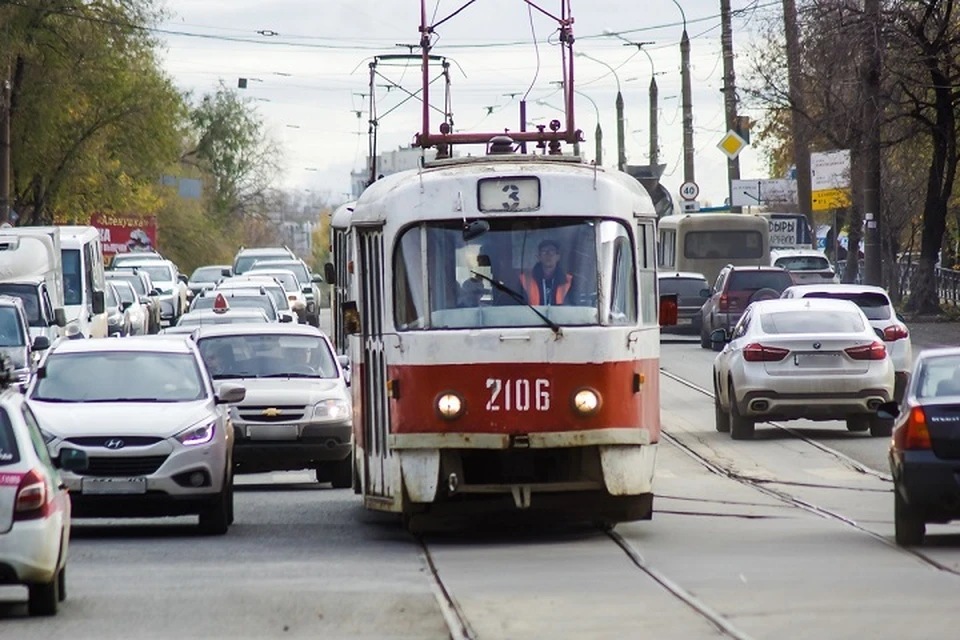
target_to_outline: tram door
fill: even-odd
[[[338,354],[344,354],[348,353],[346,335],[342,320],[340,307],[343,302],[350,299],[347,292],[348,280],[351,276],[348,272],[348,234],[346,229],[334,229],[332,233],[333,237],[333,262],[336,276],[336,280],[332,288],[332,296],[333,296],[331,313],[333,321],[333,336],[335,349]]]
[[[382,231],[356,229],[360,268],[360,286],[361,332],[363,366],[361,395],[366,477],[366,494],[373,496],[390,497],[389,476],[387,469],[389,417],[389,409],[386,385],[387,379],[383,340],[384,266],[383,236]]]

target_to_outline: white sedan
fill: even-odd
[[[751,439],[757,421],[804,419],[817,420],[845,420],[849,431],[869,431],[874,436],[889,436],[892,423],[875,416],[879,405],[892,399],[894,390],[894,368],[886,349],[863,313],[853,302],[842,300],[807,299],[798,300],[777,299],[752,303],[729,336],[722,328],[710,334],[713,344],[726,344],[714,363],[716,430],[730,433],[734,439]]]
[[[8,389],[0,392],[0,585],[26,585],[28,589],[28,612],[32,615],[55,615],[59,602],[66,598],[66,571],[71,519],[71,500],[55,466],[44,447],[36,420],[18,392]],[[86,468],[86,453],[64,446],[57,461],[66,469],[77,471]]]
[[[788,288],[782,294],[782,298],[822,298],[850,300],[858,305],[866,316],[872,327],[882,333],[884,342],[895,370],[895,385],[894,400],[901,401],[909,379],[913,364],[912,351],[912,343],[907,326],[898,318],[887,293],[882,287],[848,284],[795,285]]]

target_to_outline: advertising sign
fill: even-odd
[[[798,243],[797,224],[797,220],[793,219],[770,219],[769,224],[769,236],[771,248],[796,248]]]
[[[103,256],[112,256],[117,254],[141,251],[155,250],[157,241],[157,222],[155,216],[142,217],[107,214],[93,214],[89,224],[99,229]]]

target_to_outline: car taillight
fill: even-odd
[[[909,335],[907,330],[904,326],[898,325],[892,325],[883,329],[884,341],[894,341],[907,338]]]
[[[930,449],[932,445],[929,432],[927,427],[925,413],[922,407],[916,406],[911,409],[905,427],[905,433],[903,443],[904,449],[912,450],[921,449]]]
[[[729,300],[727,294],[723,293],[719,298],[718,307],[719,311],[727,311],[729,307]]]
[[[883,360],[887,354],[885,346],[879,342],[875,342],[870,344],[857,347],[852,347],[844,350],[853,360]]]
[[[21,478],[16,497],[14,520],[29,520],[45,517],[49,512],[46,484],[42,475],[36,470],[31,470]]]
[[[744,359],[750,362],[775,362],[784,359],[789,353],[788,349],[767,346],[757,343],[753,343],[746,346],[743,351]]]

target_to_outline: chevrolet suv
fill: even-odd
[[[790,275],[784,268],[769,266],[741,266],[727,265],[721,270],[713,287],[703,292],[709,296],[700,311],[700,343],[702,348],[712,348],[710,336],[715,329],[723,328],[729,333],[731,328],[735,326],[750,303],[761,300],[779,298],[784,290],[794,283]]]

